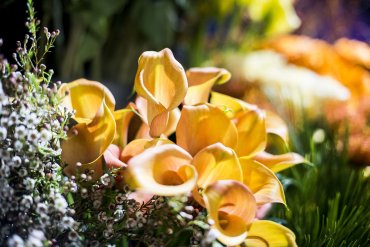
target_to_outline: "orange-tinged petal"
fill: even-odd
[[[75,109],[76,111],[75,118],[82,118],[93,119],[100,108],[103,97],[107,108],[113,112],[115,105],[115,100],[113,96],[109,90],[102,84],[98,82],[84,79],[79,79],[69,83],[62,84],[58,92],[61,97],[65,96],[63,99],[62,104],[71,110]]]
[[[244,242],[246,246],[251,247],[268,247],[272,246],[281,247],[297,247],[294,234],[291,230],[286,227],[272,221],[262,220],[258,220],[253,222],[249,231],[248,236],[245,242]]]
[[[261,163],[269,168],[274,172],[278,172],[284,170],[293,166],[299,164],[306,162],[306,160],[300,155],[296,153],[287,153],[278,155],[274,155],[266,152],[262,152],[253,157],[253,159]]]
[[[147,149],[138,155],[130,159],[128,163],[127,175],[132,186],[138,190],[156,195],[167,196],[173,196],[190,192],[195,186],[197,178],[197,173],[195,169],[191,164],[192,158],[186,151],[174,144],[166,144]]]
[[[132,109],[122,109],[114,112],[114,116],[116,123],[116,132],[115,137],[113,143],[117,145],[122,148],[127,144],[127,138],[129,125],[131,120],[135,113]]]
[[[121,148],[116,145],[112,144],[111,144],[106,151],[105,151],[103,156],[107,167],[108,169],[115,168],[120,168],[128,166],[123,162],[120,160],[121,150],[122,152]]]
[[[237,245],[243,242],[247,236],[247,232],[256,215],[257,208],[255,199],[251,191],[243,184],[239,182],[231,180],[219,180],[207,187],[203,193],[209,219],[214,221],[212,228],[218,232],[219,234],[217,238],[223,244],[232,246]]]
[[[265,110],[266,114],[266,128],[268,133],[271,133],[276,135],[286,142],[288,141],[288,129],[283,119],[282,119],[275,113],[274,112]]]
[[[247,158],[240,158],[240,162],[243,172],[243,183],[253,192],[256,199],[257,205],[262,205],[268,203],[276,202],[285,204],[285,197],[283,187],[273,171],[263,165],[262,164]]]
[[[210,102],[215,105],[227,107],[227,113],[230,118],[237,118],[242,114],[247,111],[249,111],[257,109],[258,107],[254,105],[246,103],[246,102],[235,98],[230,96],[215,92],[211,92],[211,98]]]
[[[70,175],[68,176],[76,175],[77,173],[81,174],[84,173],[88,173],[86,172],[92,170],[94,171],[92,175],[92,181],[94,181],[101,177],[104,173],[103,166],[104,166],[103,162],[104,162],[107,169],[119,168],[126,167],[127,165],[119,159],[120,155],[120,149],[118,146],[111,144],[101,157],[94,161],[86,164],[81,164],[81,166],[70,166],[72,165],[67,166],[64,170],[65,174]]]
[[[77,162],[84,164],[93,162],[99,158],[113,141],[115,134],[116,125],[113,114],[106,104],[104,99],[102,99],[100,107],[93,119],[89,124],[84,123],[80,123],[72,127],[68,132],[68,138],[62,142],[62,161],[71,166],[75,166]]]
[[[176,131],[177,125],[181,115],[181,112],[179,108],[175,108],[169,112],[169,117],[167,125],[165,131],[162,133],[166,136],[169,136],[175,132]]]
[[[143,124],[140,128],[137,135],[138,137],[139,138],[147,137],[151,135],[149,135],[150,129],[148,125],[147,117],[147,113],[148,105],[147,100],[142,97],[137,97],[135,101],[136,106],[141,118],[142,118],[143,122]],[[169,110],[168,121],[166,127],[163,131],[163,135],[169,136],[175,132],[179,118],[180,118],[181,113],[178,107],[177,107],[170,111]],[[153,128],[155,127],[154,125]]]
[[[137,139],[130,142],[122,151],[120,156],[120,160],[124,162],[126,162],[132,158],[133,157],[141,153],[146,149],[148,148],[166,144],[172,144],[174,143],[167,139],[163,139],[157,138],[159,139]]]
[[[230,79],[231,75],[226,69],[211,67],[204,68],[192,68],[187,71],[186,74],[188,80],[189,86],[186,96],[183,102],[188,105],[193,105],[201,103],[207,103],[211,89],[215,84],[222,84]]]
[[[158,136],[163,133],[166,128],[169,116],[168,111],[176,108],[183,100],[186,94],[187,88],[187,80],[185,72],[181,64],[177,62],[170,50],[167,48],[159,52],[149,51],[143,53],[139,59],[138,64],[138,69],[135,80],[135,89],[138,95],[144,98],[148,101],[147,114],[148,123],[150,127],[150,133],[153,137]]]
[[[214,106],[207,104],[202,105],[194,106],[185,105],[182,110],[181,115],[176,132],[176,136],[177,144],[186,150],[192,155],[194,155],[203,148],[213,144],[219,142],[232,149],[236,144],[238,139],[237,130],[235,126],[222,110]]]
[[[200,151],[194,156],[192,164],[194,165],[198,173],[197,188],[194,189],[193,194],[194,198],[203,206],[205,205],[201,196],[198,192],[199,189],[202,190],[206,188],[209,185],[218,180],[234,180],[242,182],[243,180],[241,167],[237,157],[234,151],[230,148],[225,147],[222,143],[217,143],[209,146],[205,148]]]
[[[235,150],[240,157],[245,156],[251,157],[265,149],[267,141],[267,136],[265,120],[265,113],[258,109],[254,109],[247,112],[243,113],[243,115],[238,118],[236,125],[238,132],[238,142],[237,146]]]

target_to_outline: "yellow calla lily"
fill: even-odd
[[[272,221],[263,220],[259,220],[252,223],[251,227],[248,233],[248,236],[244,243],[248,247],[268,247],[272,246],[277,247],[297,247],[295,240],[295,235],[291,230],[286,227]]]
[[[132,109],[128,108],[129,109],[122,109],[114,112],[114,116],[116,124],[116,133],[113,142],[115,144],[122,148],[127,144],[127,142],[128,128],[131,120],[135,113]]]
[[[263,205],[263,204],[276,202],[286,204],[285,197],[283,187],[273,171],[272,171],[260,163],[247,158],[241,158],[239,159],[243,172],[243,183],[253,192],[256,199],[257,205]]]
[[[198,201],[204,207],[204,202],[201,196],[198,191],[205,189],[209,185],[218,180],[233,180],[241,182],[243,181],[242,170],[238,158],[233,150],[224,146],[222,143],[217,143],[212,145],[208,146],[200,151],[194,156],[192,164],[194,165],[198,173],[197,188],[194,189],[193,194],[194,199]]]
[[[257,106],[249,104],[245,102],[229,96],[220,93],[212,92],[211,103],[220,106],[226,107],[226,113],[236,124],[238,132],[238,142],[237,146],[235,150],[239,156],[246,156],[250,157],[254,155],[259,152],[264,150],[266,146],[267,138],[265,114],[263,111],[259,110]]]
[[[149,133],[150,129],[148,125],[147,115],[148,111],[147,112],[148,107],[147,100],[141,97],[137,97],[135,101],[137,109],[143,122],[142,126],[140,126],[137,136],[137,138],[150,136]],[[175,132],[181,113],[179,108],[177,107],[170,111],[169,112],[168,121],[166,127],[163,131],[164,136],[169,136]]]
[[[284,120],[280,118],[277,114],[271,111],[265,110],[266,116],[266,127],[267,133],[270,133],[275,135],[281,138],[285,143],[288,142],[288,130],[287,126],[284,121]]]
[[[104,98],[98,110],[90,123],[78,123],[69,130],[67,139],[61,143],[62,149],[62,161],[72,167],[76,166],[77,161],[83,164],[92,163],[100,158],[108,147],[113,141],[115,134],[116,125],[113,114],[106,104]]]
[[[149,148],[138,155],[135,156],[128,161],[128,167],[127,172],[128,180],[137,190],[156,195],[167,196],[173,196],[190,192],[196,184],[197,174],[195,167],[191,165],[192,157],[184,150],[174,144],[166,144]]]
[[[260,153],[256,155],[253,159],[261,163],[271,169],[275,173],[286,169],[298,164],[306,162],[306,161],[303,157],[296,153],[286,153],[278,155],[274,155],[266,152],[260,152]]]
[[[114,111],[115,103],[114,97],[106,87],[98,82],[84,79],[79,79],[67,84],[63,84],[57,93],[63,97],[62,105],[63,105],[71,110],[75,110],[74,120],[78,123],[70,129],[66,140],[62,141],[62,161],[68,165],[65,169],[65,172],[70,175],[75,174],[77,168],[76,165],[78,161],[85,166],[81,170],[90,169],[94,169],[98,170],[102,167],[95,167],[95,163],[99,160],[114,138],[116,126],[114,117],[112,113]]]
[[[102,84],[96,81],[92,81],[84,79],[79,79],[68,83],[62,84],[58,92],[58,93],[62,98],[63,96],[62,105],[71,110],[77,110],[73,118],[80,118],[93,119],[101,105],[102,100],[104,97],[107,108],[113,112],[115,105],[115,100],[113,96],[109,90]]]
[[[168,144],[173,144],[173,142],[167,139],[161,139],[157,138],[159,139],[136,139],[127,144],[125,148],[123,149],[121,153],[120,158],[123,162],[127,162],[133,157],[143,152],[145,149],[161,145]]]
[[[210,93],[212,87],[216,84],[222,84],[226,82],[230,79],[231,75],[226,69],[217,68],[213,67],[208,67],[204,68],[193,68],[189,69],[186,73],[189,85],[187,93],[183,102],[188,105],[194,105],[202,103],[207,103]]]
[[[254,110],[258,108],[256,105],[252,105],[247,103],[246,102],[227,95],[216,92],[212,92],[211,95],[210,103],[215,105],[222,106],[227,108],[226,112],[229,117],[233,119],[240,117],[244,112]]]
[[[215,143],[219,142],[232,149],[237,143],[238,138],[237,134],[237,130],[235,126],[222,110],[215,106],[208,104],[194,106],[186,105],[183,107],[176,131],[176,139],[178,145],[186,150],[192,155],[194,155],[203,148]]]
[[[121,150],[117,145],[111,144],[98,159],[92,162],[83,164],[79,167],[75,165],[74,166],[70,165],[67,166],[64,170],[65,174],[70,175],[68,176],[75,175],[77,172],[81,174],[83,173],[87,173],[89,171],[93,171],[93,173],[88,173],[92,176],[92,181],[94,181],[100,178],[104,173],[103,167],[105,163],[105,165],[107,169],[118,168],[122,168],[128,166],[124,162],[120,160],[120,154]]]
[[[248,230],[255,217],[257,208],[255,199],[251,191],[242,183],[232,180],[218,180],[206,188],[203,193],[204,199],[208,214],[208,217],[215,223],[211,226],[218,234],[217,239],[223,244],[232,246],[237,245],[243,242],[247,236]]]
[[[169,112],[177,107],[184,99],[188,87],[186,75],[184,70],[180,63],[174,58],[172,53],[169,49],[165,49],[159,52],[149,51],[143,53],[139,59],[138,64],[138,70],[136,74],[134,87],[138,95],[146,99],[148,106],[147,117],[150,128],[150,135],[156,137],[163,133],[168,124]]]
[[[258,109],[254,109],[244,113],[241,117],[238,118],[236,125],[238,132],[238,142],[237,146],[235,150],[240,157],[245,156],[251,157],[264,150],[266,146],[267,140],[267,135],[265,121],[265,116],[264,112]]]

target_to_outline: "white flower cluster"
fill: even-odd
[[[66,244],[79,245],[79,237],[75,230],[78,226],[72,217],[73,211],[69,207],[62,191],[64,181],[60,165],[60,156],[61,150],[60,141],[65,135],[65,126],[69,116],[64,109],[58,108],[56,91],[57,87],[48,88],[46,84],[40,85],[44,81],[33,74],[16,72],[14,68],[12,69],[4,60],[0,62],[0,193],[0,246],[40,246],[51,245],[64,239]],[[74,235],[73,241],[68,241],[68,235]]]

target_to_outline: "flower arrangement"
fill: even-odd
[[[294,233],[283,225],[262,219],[273,203],[286,203],[283,187],[275,173],[305,161],[299,154],[286,152],[287,128],[284,123],[276,114],[232,97],[212,91],[213,85],[226,83],[232,77],[227,70],[213,67],[184,69],[168,48],[159,52],[147,51],[140,56],[135,81],[136,100],[123,109],[115,110],[115,100],[111,92],[101,83],[84,79],[79,79],[69,83],[52,83],[52,70],[47,71],[42,61],[52,46],[59,32],[50,32],[44,29],[46,43],[40,55],[40,40],[37,36],[39,25],[34,15],[32,1],[28,1],[29,19],[27,23],[30,33],[18,47],[14,57],[17,64],[11,64],[3,57],[0,62],[0,100],[1,104],[0,127],[1,170],[0,219],[1,223],[0,244],[10,246],[129,246],[133,245],[162,246],[187,246],[192,245],[211,246],[296,246]]]
[[[77,182],[81,193],[73,200],[76,207],[87,213],[78,220],[84,222],[86,217],[95,222],[85,229],[86,234],[96,238],[96,229],[104,226],[102,241],[116,238],[126,232],[127,236],[147,244],[165,245],[169,235],[174,235],[180,228],[187,228],[191,233],[194,244],[204,241],[209,244],[216,239],[223,244],[233,246],[245,242],[248,246],[262,240],[271,244],[282,243],[287,246],[294,246],[295,236],[290,230],[273,222],[256,219],[259,211],[272,202],[285,203],[284,190],[274,173],[305,160],[294,152],[276,155],[265,152],[269,134],[286,141],[286,130],[281,120],[271,112],[266,113],[255,106],[222,94],[211,92],[212,85],[226,82],[230,77],[229,71],[217,68],[192,68],[186,72],[173,56],[169,48],[158,52],[144,52],[140,58],[134,88],[139,96],[124,109],[114,111],[115,99],[106,87],[97,82],[80,79],[61,86],[58,93],[63,98],[62,105],[74,112],[72,119],[76,122],[68,131],[68,138],[62,142],[62,159],[66,166],[63,171]],[[159,239],[157,229],[148,230],[154,226],[166,229],[167,235]],[[160,217],[168,218],[171,213],[176,218],[165,222]],[[169,215],[158,214],[158,210]]]

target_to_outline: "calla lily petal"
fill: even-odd
[[[232,149],[236,144],[238,139],[237,130],[235,126],[222,110],[214,106],[207,104],[202,104],[204,105],[192,106],[185,105],[182,110],[181,115],[176,132],[176,136],[177,144],[186,150],[191,154],[194,155],[203,148],[215,143],[219,142]]]
[[[137,97],[135,101],[137,109],[143,121],[143,123],[139,130],[137,134],[137,137],[142,138],[146,137],[150,137],[149,132],[150,132],[150,128],[148,127],[147,114],[148,105],[147,100],[141,97]],[[177,107],[170,111],[169,110],[168,120],[166,128],[162,131],[165,136],[169,136],[175,132],[181,113],[178,107]]]
[[[103,99],[100,106],[93,119],[89,124],[84,123],[80,123],[72,127],[68,132],[68,138],[61,143],[62,149],[62,161],[71,166],[75,166],[77,162],[84,164],[93,162],[100,157],[112,142],[115,135],[116,126],[113,114]]]
[[[214,221],[212,228],[216,230],[219,234],[217,238],[222,244],[234,246],[242,243],[247,236],[247,232],[255,217],[257,208],[255,199],[251,191],[243,184],[239,182],[231,180],[219,180],[207,187],[203,194],[205,203],[208,213],[209,218]]]
[[[265,149],[267,141],[267,135],[265,121],[265,116],[264,112],[258,109],[254,109],[244,113],[241,117],[238,118],[236,125],[238,132],[239,137],[237,146],[235,150],[240,157],[245,156],[251,157]]]
[[[117,145],[122,148],[127,144],[127,138],[129,125],[131,120],[135,113],[132,109],[122,109],[114,112],[114,116],[116,123],[116,132],[115,137],[113,143]]]
[[[230,118],[237,118],[242,114],[247,111],[249,111],[257,109],[258,107],[254,105],[249,104],[244,101],[216,92],[212,92],[211,94],[211,98],[210,103],[215,105],[228,107],[227,108],[231,110],[226,112]]]
[[[111,144],[106,151],[105,151],[103,156],[107,167],[108,169],[115,168],[120,168],[128,166],[123,162],[120,160],[121,150],[117,145]]]
[[[194,156],[192,165],[193,164],[197,170],[198,173],[197,188],[194,189],[193,193],[193,197],[204,207],[204,202],[201,196],[198,192],[199,189],[203,190],[209,185],[218,180],[233,180],[242,182],[243,180],[241,167],[238,158],[233,150],[224,146],[224,145],[220,143],[216,143],[205,148],[200,151]]]
[[[181,115],[181,112],[179,108],[175,108],[169,112],[169,116],[168,123],[164,132],[162,133],[166,136],[169,136],[175,132],[177,127],[177,125]]]
[[[283,187],[273,171],[263,165],[262,164],[247,158],[240,158],[240,162],[243,172],[243,183],[253,192],[256,199],[257,205],[262,205],[268,203],[276,202],[286,204],[285,197]]]
[[[185,72],[181,64],[177,62],[172,53],[169,49],[165,49],[159,52],[149,51],[143,53],[139,59],[139,63],[134,86],[138,95],[144,98],[148,101],[148,113],[147,117],[150,128],[150,133],[153,137],[158,136],[163,133],[166,128],[169,116],[168,111],[172,110],[178,106],[182,101],[186,94],[187,88],[187,80]]]
[[[146,149],[148,148],[166,144],[173,144],[173,142],[167,139],[161,139],[157,138],[159,139],[137,139],[130,142],[123,150],[120,155],[120,160],[124,162],[128,162],[131,158],[141,153]]]
[[[100,83],[95,81],[91,81],[84,79],[79,79],[72,82],[64,84],[63,83],[58,92],[61,97],[67,96],[63,98],[62,104],[71,110],[76,110],[75,117],[78,118],[82,118],[93,119],[95,116],[101,105],[102,99],[104,98],[107,108],[113,112],[115,105],[115,100],[113,96],[109,90],[104,85]]]
[[[280,118],[277,114],[271,111],[265,110],[266,114],[266,125],[267,133],[271,133],[276,135],[280,137],[284,142],[287,142],[288,140],[288,130],[287,126],[284,121],[284,120]]]
[[[248,236],[245,242],[244,242],[246,246],[251,247],[268,247],[272,246],[281,247],[297,247],[295,240],[295,235],[291,230],[286,227],[272,221],[262,220],[258,220],[253,222],[249,231]]]
[[[208,102],[208,98],[212,87],[216,84],[222,84],[230,79],[231,75],[227,70],[221,68],[209,67],[204,68],[193,68],[189,69],[186,73],[188,79],[189,87],[185,98],[184,103],[188,105],[195,105],[200,103],[204,103]]]
[[[173,196],[190,192],[195,186],[197,178],[197,173],[195,168],[191,165],[192,157],[184,150],[174,144],[166,144],[147,149],[138,155],[132,158],[128,162],[128,175],[130,178],[131,185],[141,191],[157,195],[166,196]]]
[[[82,164],[80,167],[74,166],[67,166],[64,170],[65,173],[70,176],[73,175],[77,174],[77,170],[79,174],[86,173],[88,173],[86,172],[92,170],[94,171],[92,175],[92,181],[94,181],[101,177],[104,173],[103,165],[103,161],[105,164],[107,169],[119,168],[126,167],[127,165],[119,159],[120,155],[120,149],[118,146],[111,144],[104,153],[101,157],[94,161],[86,164]]]
[[[299,164],[306,162],[306,160],[300,155],[296,153],[288,153],[277,155],[270,154],[266,152],[262,152],[258,154],[252,159],[254,159],[259,162],[271,169],[274,173],[284,170],[293,166]]]

